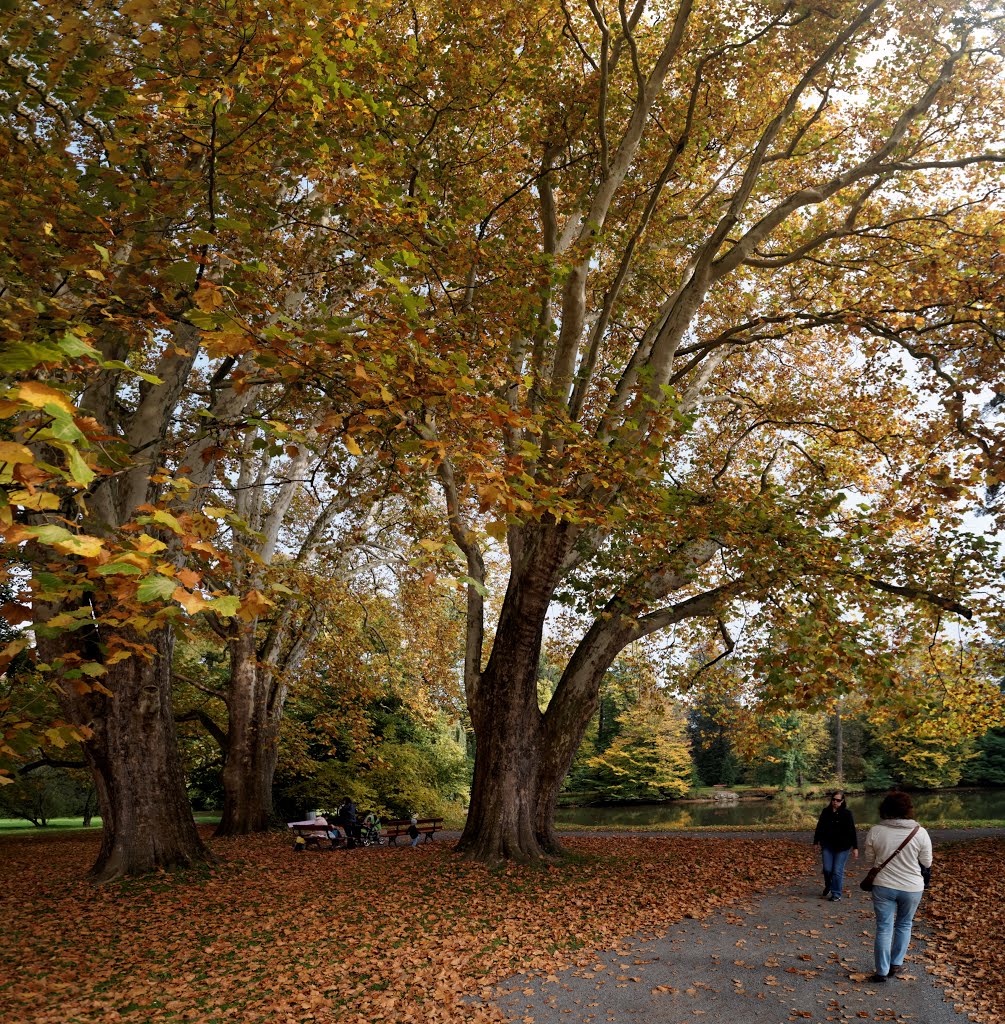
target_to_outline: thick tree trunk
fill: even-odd
[[[171,700],[171,669],[173,638],[169,628],[152,635],[128,637],[133,642],[153,647],[152,658],[139,653],[108,667],[102,682],[112,696],[92,691],[81,695],[69,681],[64,692],[67,714],[74,723],[92,730],[83,748],[94,777],[103,830],[101,849],[90,873],[99,881],[162,870],[170,870],[213,860],[198,835],[191,812],[179,756]]]
[[[221,819],[215,835],[238,835],[264,831],[273,825],[273,783],[278,756],[279,736],[283,702],[280,689],[275,686],[272,671],[257,662],[254,631],[244,629],[231,643],[231,683],[228,695],[228,731],[223,774],[224,801]]]
[[[593,702],[554,701],[544,716],[538,706],[537,676],[545,620],[566,539],[560,527],[529,537],[524,564],[515,568],[499,620],[489,661],[468,700],[477,743],[471,803],[458,850],[473,858],[489,862],[504,860],[536,860],[561,854],[562,849],[554,829],[554,812],[559,790],[592,713],[603,669],[593,681]]]
[[[547,537],[543,532],[527,537],[523,565],[514,567],[499,619],[489,661],[467,698],[476,740],[475,763],[471,803],[458,849],[472,858],[488,862],[503,860],[537,860],[546,855],[536,831],[543,726],[543,718],[537,703],[537,677],[544,622],[553,589],[555,568],[560,560],[554,531]]]
[[[554,765],[541,767],[535,812],[535,830],[540,847],[549,855],[560,855],[563,849],[555,829],[555,815],[559,793],[571,762],[571,757],[563,770],[557,770]],[[577,739],[574,749],[579,747]]]
[[[545,716],[538,710],[536,690],[537,668],[536,655],[533,666],[522,656],[520,643],[512,644],[497,633],[490,663],[480,682],[483,702],[481,725],[475,724],[477,746],[471,804],[459,849],[478,860],[495,861],[506,859],[532,860],[561,855],[562,847],[553,824],[559,792],[591,718],[604,669],[600,668],[591,686],[592,694],[577,690],[577,700],[564,699],[557,692]],[[509,656],[496,659],[496,651],[510,650]],[[501,675],[493,674],[497,665]]]
[[[513,650],[509,659],[496,658],[496,650],[508,639],[497,634],[492,659],[497,668],[484,674],[481,683],[482,698],[475,713],[476,756],[470,807],[458,850],[475,859],[488,862],[504,860],[538,860],[550,851],[543,846],[537,833],[537,812],[539,796],[542,729],[542,717],[536,703],[536,656],[532,665],[524,653]]]

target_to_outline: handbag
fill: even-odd
[[[883,868],[908,844],[920,828],[920,826],[916,826],[911,832],[902,842],[893,853],[888,856],[880,866],[871,868],[862,879],[859,884],[861,889],[865,891],[871,891],[875,883],[875,879]]]

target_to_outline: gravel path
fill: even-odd
[[[872,972],[873,916],[870,897],[857,886],[864,869],[860,861],[850,860],[846,874],[846,899],[836,903],[820,900],[821,875],[807,872],[781,887],[713,911],[705,918],[679,921],[658,937],[629,936],[617,948],[583,955],[574,967],[545,979],[517,975],[500,988],[496,1004],[513,1019],[530,1024],[597,1024],[601,1022],[652,1024],[772,1024],[791,1021],[896,1021],[917,1024],[960,1024],[961,1018],[925,969],[924,920],[917,921],[905,974],[878,985],[866,980]],[[931,830],[935,844],[1005,834],[1005,829]],[[766,844],[781,837],[808,843],[807,833],[760,833]],[[751,831],[736,834],[749,839]]]

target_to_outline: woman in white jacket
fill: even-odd
[[[928,870],[932,863],[932,845],[929,833],[913,819],[914,809],[909,794],[893,791],[882,800],[879,810],[881,822],[868,830],[864,850],[864,860],[867,868],[880,865],[893,855],[877,876],[872,892],[876,929],[874,948],[875,972],[869,980],[873,982],[886,982],[888,975],[900,973],[910,941],[914,915],[921,900],[926,883],[921,868]],[[912,836],[904,847],[894,854],[908,836]]]

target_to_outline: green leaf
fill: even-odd
[[[153,385],[159,385],[165,383],[162,379],[153,374],[138,370],[119,360],[108,360],[101,363],[102,368],[109,369],[120,369],[129,372]]]
[[[102,575],[137,575],[142,574],[143,569],[136,565],[128,562],[110,562],[96,568],[96,572]]]
[[[51,345],[20,342],[12,345],[4,351],[3,360],[5,371],[12,372],[30,369],[42,363],[47,362],[59,363],[63,361],[60,349]]]
[[[54,403],[49,403],[43,409],[53,418],[48,427],[37,436],[71,445],[80,444],[86,444],[86,438],[76,424],[71,413]]]
[[[100,359],[100,352],[81,338],[68,330],[57,343],[58,348],[69,357],[76,358],[83,356]]]
[[[158,574],[151,574],[140,581],[137,591],[137,597],[140,602],[147,602],[157,600],[170,600],[178,584],[175,580]]]
[[[75,445],[62,441],[53,441],[54,446],[64,452],[67,458],[69,479],[72,483],[87,487],[97,474],[86,463],[81,456]]]
[[[240,607],[241,599],[236,596],[228,596],[210,601],[207,606],[207,610],[224,617],[230,617],[235,616],[238,612]]]
[[[251,230],[251,224],[247,221],[229,217],[218,217],[216,221],[217,228],[229,230],[242,234],[248,234]]]
[[[25,531],[32,535],[40,542],[49,545],[60,542],[66,542],[71,540],[76,536],[65,528],[55,525],[45,525],[30,527]]]
[[[457,576],[458,581],[474,588],[479,595],[484,598],[488,596],[488,591],[484,584],[477,580],[469,576]]]
[[[165,275],[171,280],[184,286],[190,286],[194,284],[198,273],[198,267],[196,263],[188,261],[182,260],[170,265],[165,271]]]

